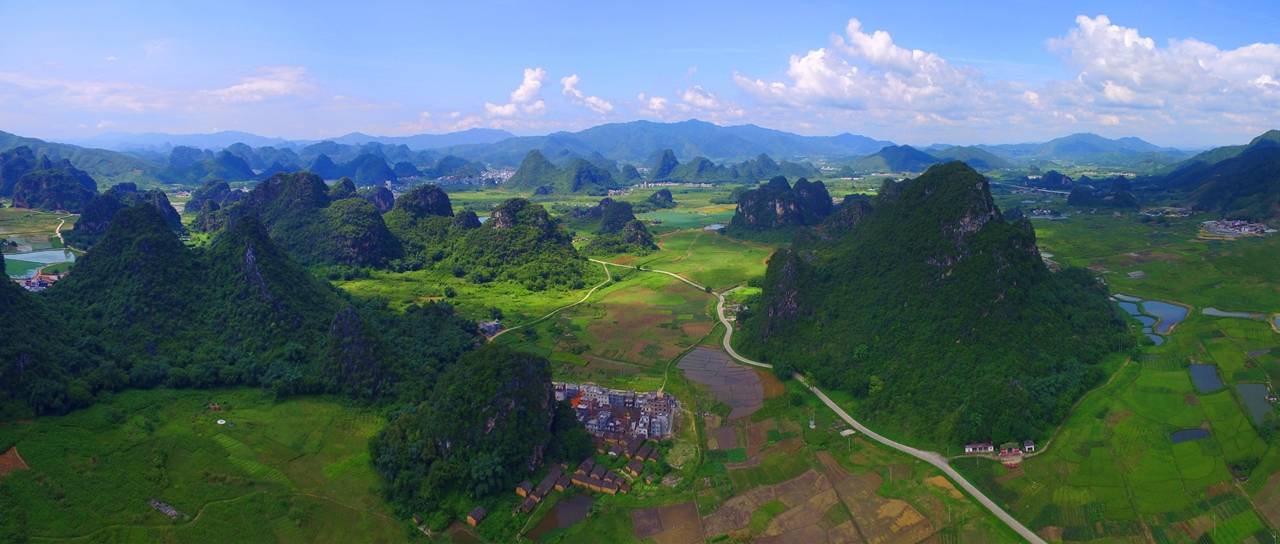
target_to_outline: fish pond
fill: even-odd
[[[1189,371],[1193,384],[1199,393],[1204,394],[1215,392],[1222,389],[1224,385],[1218,373],[1215,365],[1209,364],[1190,364]]]
[[[1187,318],[1189,311],[1187,307],[1168,302],[1152,300],[1145,300],[1131,295],[1115,294],[1113,298],[1121,309],[1142,323],[1142,332],[1157,345],[1164,344],[1164,336],[1169,335],[1177,325]]]
[[[1208,430],[1200,428],[1194,428],[1190,429],[1183,429],[1171,433],[1171,440],[1174,444],[1203,439],[1209,437],[1210,433]]]
[[[1267,414],[1271,412],[1272,408],[1270,403],[1267,399],[1268,390],[1266,384],[1256,383],[1241,383],[1236,385],[1237,392],[1248,411],[1255,425],[1260,425],[1265,421]]]

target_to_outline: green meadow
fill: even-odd
[[[317,397],[278,401],[259,391],[246,389],[185,391],[157,390],[123,392],[84,410],[67,415],[0,425],[0,450],[15,446],[30,468],[3,477],[3,492],[22,509],[0,507],[4,515],[16,518],[30,540],[44,542],[400,542],[409,540],[411,526],[395,516],[380,496],[380,483],[368,459],[368,439],[382,426],[383,416],[341,400]],[[185,515],[172,520],[149,505],[151,498],[166,502]],[[217,401],[224,410],[214,413],[206,405]]]

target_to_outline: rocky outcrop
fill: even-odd
[[[756,231],[784,227],[817,225],[831,213],[832,207],[831,197],[822,181],[810,182],[804,178],[799,178],[793,188],[784,177],[779,176],[753,190],[747,191],[740,195],[731,226],[736,229]]]
[[[669,178],[672,174],[680,165],[674,153],[671,149],[665,149],[657,158],[651,168],[650,177],[655,180],[663,180]]]
[[[378,356],[377,345],[368,332],[361,317],[351,305],[347,305],[336,313],[329,329],[327,353],[328,359],[325,379],[329,382],[331,390],[343,392],[353,397],[367,399],[376,398],[388,385],[388,374],[382,365],[382,358]]]
[[[47,210],[61,210],[76,213],[80,212],[96,194],[97,184],[87,173],[76,168],[66,159],[54,162],[47,157],[41,157],[33,168],[19,178],[13,189],[13,207],[18,208],[27,208]]]
[[[665,188],[662,188],[652,194],[647,200],[647,201],[655,207],[664,209],[676,207],[676,203],[670,190]]]
[[[372,204],[379,213],[385,213],[393,209],[395,204],[395,200],[394,193],[385,186],[380,185],[370,189],[366,189],[363,194],[364,198]]]
[[[474,211],[466,210],[455,215],[451,224],[455,227],[463,229],[473,229],[481,227],[482,224]]]
[[[449,217],[454,215],[450,199],[446,192],[434,184],[423,184],[402,195],[395,205],[397,209],[403,210],[416,219],[431,216]]]
[[[338,200],[357,196],[357,188],[354,182],[348,177],[343,177],[329,189],[329,196],[330,200]]]

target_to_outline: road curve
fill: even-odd
[[[487,340],[491,342],[507,332],[526,327],[531,326],[551,317],[559,312],[583,303],[597,290],[608,283],[613,279],[606,265],[602,267],[606,273],[606,279],[600,283],[594,286],[584,294],[582,298],[577,301],[567,305],[556,308],[547,314],[532,321],[525,323],[506,329],[501,330]],[[600,263],[604,265],[605,263],[593,260],[591,261]]]
[[[957,483],[983,506],[1027,541],[1036,544],[1046,544],[1046,541],[1007,512],[964,478],[959,472],[952,468],[945,457],[938,453],[919,449],[899,443],[876,433],[855,419],[817,387],[809,383],[805,377],[797,373],[793,376],[814,394],[839,417],[855,429],[875,441],[926,462],[942,471],[953,481]],[[736,352],[731,345],[733,327],[724,312],[725,295],[737,289],[737,287],[715,294],[718,300],[716,310],[718,319],[725,327],[723,346],[726,352],[737,361],[748,365],[772,369],[772,365],[752,360]],[[704,289],[704,287],[672,272],[646,268],[637,270],[649,271],[669,275],[697,288]],[[638,269],[633,266],[612,263],[590,259],[602,265]]]

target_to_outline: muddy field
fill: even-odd
[[[747,417],[756,412],[763,404],[764,390],[760,377],[754,369],[733,363],[725,353],[715,349],[704,347],[697,347],[679,361],[677,367],[685,372],[687,378],[710,389],[718,401],[727,405],[731,408],[729,420]]]
[[[650,539],[656,544],[692,544],[704,542],[704,530],[694,502],[687,502],[674,505],[633,510],[631,514],[636,537],[641,540]]]
[[[19,454],[15,446],[0,454],[0,478],[11,472],[19,470],[25,470],[30,468]]]

